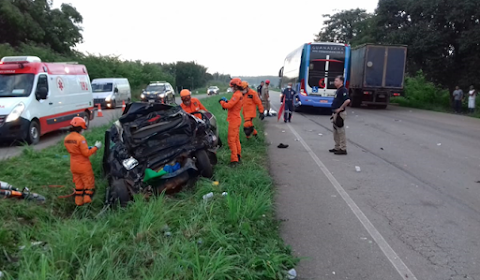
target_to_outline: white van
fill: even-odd
[[[130,85],[128,79],[124,78],[103,78],[99,79],[94,79],[92,82],[92,89],[94,100],[95,105],[99,104],[103,107],[114,109],[118,106],[122,106],[122,101],[125,101],[125,103],[129,103],[131,100],[131,90]]]
[[[70,122],[75,116],[83,117],[88,125],[94,117],[93,111],[94,107],[90,81],[86,66],[73,63],[43,63],[40,58],[33,56],[16,56],[14,57],[4,57],[0,62],[0,140],[24,140],[31,144],[37,144],[41,136],[49,132],[70,126]]]

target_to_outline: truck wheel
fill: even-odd
[[[27,133],[26,139],[27,143],[31,145],[37,145],[40,139],[40,126],[38,122],[39,121],[33,120],[30,123]]]
[[[213,169],[209,158],[206,151],[204,150],[200,150],[196,152],[195,153],[196,163],[196,167],[197,167],[202,177],[209,178],[213,177]]]

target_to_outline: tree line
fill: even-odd
[[[188,88],[193,89],[204,87],[211,82],[224,84],[229,82],[231,76],[218,73],[210,74],[205,66],[192,62],[159,63],[143,62],[139,60],[131,61],[124,61],[115,56],[99,56],[77,52],[73,48],[83,42],[82,29],[83,17],[71,4],[62,4],[59,9],[52,9],[52,0],[0,0],[0,57],[15,55],[31,55],[40,57],[42,61],[51,62],[74,61],[86,65],[91,79],[109,77],[121,77],[128,78],[135,94],[139,94],[139,89],[146,86],[150,81],[167,81],[178,89]]]
[[[426,0],[422,1],[414,0],[380,0],[374,13],[368,13],[363,9],[343,10],[334,14],[322,15],[325,17],[324,26],[316,36],[315,41],[347,42],[354,47],[365,43],[388,44],[400,44],[408,46],[407,72],[412,77],[421,71],[427,80],[441,87],[449,89],[450,93],[457,84],[465,89],[471,85],[480,86],[480,21],[480,0]]]

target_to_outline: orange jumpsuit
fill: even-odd
[[[243,96],[245,97],[243,106],[244,126],[244,131],[249,139],[253,129],[253,134],[255,137],[258,133],[254,127],[253,123],[253,119],[257,116],[257,105],[260,112],[263,113],[264,109],[262,102],[258,95],[253,89],[249,89],[249,91]]]
[[[228,133],[228,144],[231,151],[231,162],[238,162],[241,155],[241,146],[239,138],[239,134],[242,118],[241,120],[240,111],[242,110],[243,102],[243,96],[242,92],[237,90],[233,95],[231,99],[227,102],[223,101],[220,102],[223,109],[228,109],[228,113],[227,120],[229,122]]]
[[[197,98],[191,98],[191,102],[189,107],[182,102],[180,105],[184,111],[190,114],[197,111],[202,110],[208,111],[203,105]],[[202,119],[202,118],[201,114],[195,114],[196,117],[200,119]]]
[[[93,154],[99,149],[96,147],[89,149],[85,137],[76,132],[72,132],[65,138],[64,143],[65,146],[70,155],[70,167],[75,185],[75,203],[80,206],[86,203],[90,203],[94,188],[95,188],[95,180],[93,170],[89,158]]]

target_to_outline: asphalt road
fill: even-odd
[[[121,116],[122,113],[121,108],[116,110],[102,109],[103,117],[98,117],[96,112],[94,120],[90,122],[90,127],[96,127],[105,125],[117,119]],[[34,150],[40,150],[48,147],[53,145],[57,143],[65,137],[68,132],[67,130],[61,130],[55,132],[49,133],[43,136],[38,144],[34,146]],[[22,152],[23,146],[13,143],[0,143],[0,161],[19,155]],[[197,95],[193,96],[200,99],[206,97],[206,94],[201,94]],[[180,104],[181,101],[179,97],[176,98],[176,103]]]
[[[277,186],[276,208],[278,218],[282,220],[281,233],[287,244],[291,245],[295,255],[305,258],[296,269],[300,279],[367,279],[371,280],[404,279],[430,279],[434,280],[461,279],[480,279],[480,182],[480,120],[462,116],[401,108],[392,106],[385,110],[348,108],[346,121],[348,144],[348,156],[337,156],[328,152],[334,145],[329,113],[294,113],[291,124],[286,124],[273,118],[266,118],[266,130],[269,147],[270,167]],[[280,106],[278,94],[272,94],[272,104],[276,111]],[[287,149],[276,148],[279,143],[289,144]],[[356,172],[356,166],[360,167],[360,172]]]

